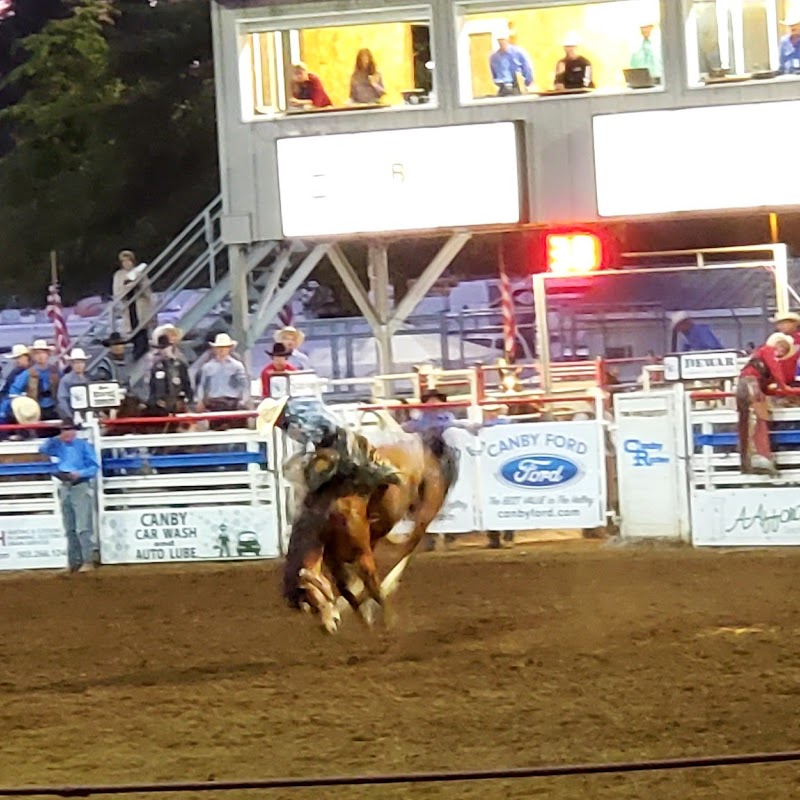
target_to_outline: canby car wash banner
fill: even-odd
[[[557,423],[530,423],[499,425],[481,430],[481,469],[483,528],[490,530],[521,529],[591,528],[604,524],[606,509],[604,486],[605,459],[601,447],[601,429],[595,420]]]

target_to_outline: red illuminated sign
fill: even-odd
[[[584,231],[577,232],[566,232],[550,233],[545,236],[545,253],[547,270],[553,274],[565,276],[586,274],[603,268],[605,255],[603,242],[599,235]]]

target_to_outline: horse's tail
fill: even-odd
[[[305,565],[304,560],[310,549],[318,545],[318,526],[317,515],[308,509],[303,508],[293,522],[284,569],[282,585],[282,596],[291,608],[299,609],[304,596],[304,590],[301,586],[299,579],[301,570]]]

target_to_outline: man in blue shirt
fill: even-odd
[[[719,350],[725,349],[708,325],[695,323],[686,312],[677,312],[671,317],[672,333],[672,343],[671,352],[678,352],[678,341],[679,335],[683,335],[683,341],[680,347],[680,352]]]
[[[779,45],[779,71],[785,74],[800,74],[800,13],[782,21],[782,24],[789,28],[790,33],[781,38]]]
[[[510,43],[509,38],[510,34],[506,32],[498,36],[498,50],[493,53],[490,58],[490,67],[493,81],[498,86],[498,96],[520,95],[522,91],[520,84],[520,77],[527,89],[533,82],[533,71],[530,59],[526,52],[521,48]]]
[[[93,481],[100,467],[94,449],[87,441],[77,438],[77,425],[69,420],[63,422],[58,437],[48,439],[40,446],[40,453],[50,457],[55,475],[60,482],[59,497],[64,527],[67,538],[69,572],[86,572],[96,569],[93,519],[94,499],[94,488]]]

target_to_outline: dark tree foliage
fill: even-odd
[[[14,292],[39,303],[48,277],[48,251],[56,249],[64,266],[64,290],[67,301],[94,291],[107,292],[118,249],[133,248],[146,260],[156,254],[218,191],[210,27],[206,0],[156,3],[78,0],[62,18],[52,19],[38,32],[21,39],[22,60],[4,82],[20,99],[1,113],[13,133],[14,148],[0,160],[0,299]]]

